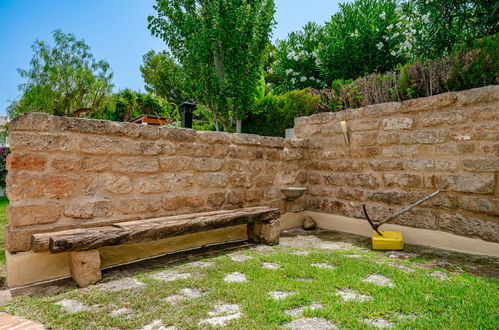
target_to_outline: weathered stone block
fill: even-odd
[[[94,157],[72,158],[56,158],[52,160],[50,166],[54,171],[59,172],[100,172],[108,170],[111,168],[110,159],[106,156],[101,157]]]
[[[467,159],[462,161],[463,168],[467,170],[474,171],[499,171],[499,159]]]
[[[414,188],[419,188],[423,187],[423,178],[421,175],[417,175],[404,173],[385,173],[381,176],[386,187],[391,187]]]
[[[322,201],[320,208],[325,212],[336,214],[343,214],[343,213],[347,207],[345,202],[330,198],[323,198]]]
[[[44,113],[28,112],[30,113],[24,113],[14,118],[9,124],[9,132],[20,131],[47,131],[49,126],[49,122],[54,118],[48,114]]]
[[[419,159],[417,160],[409,160],[405,163],[407,168],[413,170],[424,170],[445,171],[452,171],[456,169],[457,165],[455,161],[446,160],[424,159]]]
[[[373,192],[368,192],[367,199],[373,201],[378,202],[382,202],[388,204],[394,204],[398,205],[409,202],[407,199],[406,193],[402,192],[394,191],[371,191]]]
[[[363,161],[353,160],[334,160],[336,161],[332,161],[328,162],[329,165],[331,170],[335,172],[356,172],[361,171],[365,168],[365,164]]]
[[[393,158],[406,157],[413,156],[418,154],[418,146],[388,146],[390,147],[386,147],[382,148],[382,157]]]
[[[324,183],[328,185],[330,185],[337,186],[342,184],[344,179],[345,178],[341,175],[337,174],[329,174],[324,176]],[[310,173],[309,174],[310,176]],[[310,178],[309,179],[310,181]]]
[[[175,144],[171,142],[165,141],[159,140],[161,141],[138,141],[133,143],[133,149],[132,153],[139,155],[171,155],[175,154],[176,150]]]
[[[441,145],[437,145],[433,146],[432,151],[435,153],[448,155],[463,154],[473,153],[475,149],[475,145],[473,143],[467,142],[463,142],[465,143],[449,143]]]
[[[320,173],[314,172],[309,172],[307,176],[307,179],[308,183],[316,185],[320,184],[322,181],[322,176]]]
[[[171,211],[177,211],[186,208],[193,208],[198,210],[206,204],[205,198],[200,195],[189,195],[185,196],[166,197],[162,199],[162,206],[164,210]]]
[[[94,284],[101,280],[101,276],[100,265],[101,265],[100,254],[98,250],[88,250],[90,251],[69,252],[69,258],[70,272],[73,279],[80,287],[86,287],[92,284]]]
[[[87,200],[89,201],[84,201],[70,204],[65,208],[64,213],[65,216],[78,219],[91,219],[96,217],[100,217],[109,216],[111,213],[111,200]]]
[[[438,229],[439,225],[437,219],[438,219],[435,212],[431,210],[421,208],[417,208],[407,212],[401,215],[394,220],[394,223],[401,225],[419,228],[432,229]]]
[[[157,174],[137,177],[136,180],[136,190],[142,193],[148,194],[149,193],[156,193],[177,191],[181,191],[193,185],[194,181],[194,176],[190,174],[168,173],[161,173]]]
[[[483,239],[487,241],[495,242],[499,242],[499,224],[496,223],[491,221],[480,221],[480,225],[477,230],[478,231],[478,235]]]
[[[80,138],[79,147],[79,151],[83,153],[93,154],[110,155],[110,154],[117,155],[125,155],[133,153],[133,146],[130,141],[126,141],[121,138],[117,137],[99,136],[84,136]]]
[[[405,169],[405,160],[373,160],[369,162],[369,163],[373,169],[378,171],[397,170],[401,170]]]
[[[238,207],[242,207],[244,205],[245,195],[245,191],[236,190],[232,190],[226,193],[226,197],[227,203]]]
[[[404,101],[399,111],[402,113],[422,111],[426,110],[444,108],[456,103],[457,99],[457,93],[450,92],[447,93],[436,95],[430,97],[420,98]]]
[[[375,119],[362,118],[364,119],[354,120],[348,123],[348,126],[351,131],[363,131],[374,130],[378,129],[381,120]]]
[[[442,143],[447,140],[447,133],[444,131],[418,131],[400,135],[400,140],[401,144],[425,144]]]
[[[439,225],[440,229],[459,235],[468,236],[478,236],[478,229],[480,226],[480,221],[476,219],[471,219],[466,217],[461,214],[457,213],[458,214],[441,214],[439,221]]]
[[[285,161],[296,160],[302,159],[302,155],[300,151],[301,150],[285,148],[284,147],[282,155],[282,159]]]
[[[264,193],[263,190],[250,189],[252,190],[247,190],[245,196],[245,200],[248,202],[259,202],[263,201],[263,197]]]
[[[159,171],[159,162],[158,158],[154,157],[118,157],[113,159],[112,167],[115,171],[119,172],[128,173],[154,173]]]
[[[486,155],[493,155],[499,157],[499,142],[492,143],[488,142],[484,142],[486,143],[482,143],[480,147],[480,152]]]
[[[278,245],[279,243],[280,230],[279,225],[279,219],[276,219],[269,222],[264,222],[250,223],[247,227],[248,239],[256,243],[262,243],[268,245]]]
[[[447,190],[459,192],[463,192],[485,194],[494,192],[496,180],[495,178],[495,174],[491,173],[489,174],[470,174],[450,175],[446,175],[436,176],[436,188],[443,190]]]
[[[122,195],[127,194],[131,192],[133,188],[132,180],[128,176],[108,173],[107,173],[100,176],[99,179],[103,184],[103,188],[107,191],[113,194],[118,195]]]
[[[362,147],[354,148],[356,147],[351,147],[346,150],[346,154],[348,158],[357,158],[355,159],[362,158],[372,158],[378,156],[379,152],[379,151],[378,147]]]
[[[173,156],[175,157],[167,156],[163,156],[159,157],[160,165],[161,170],[169,172],[180,172],[188,170],[192,168],[192,159],[188,157],[183,157]]]
[[[52,199],[65,199],[74,196],[78,189],[78,178],[75,176],[45,176],[41,177],[29,175],[25,173],[13,173],[8,175],[7,180],[7,193],[9,200],[14,201],[29,199],[35,199],[44,197]]]
[[[251,179],[251,175],[246,173],[237,173],[230,175],[229,180],[229,181],[232,187],[242,187],[249,188],[252,186]]]
[[[337,190],[336,195],[339,199],[354,200],[361,201],[365,199],[365,193],[363,190],[348,188],[341,188]]]
[[[479,213],[483,213],[492,215],[499,216],[499,198],[487,197],[482,196],[478,197],[474,196],[461,196],[460,200],[460,204],[461,208]]]
[[[383,123],[382,121],[384,131],[385,130],[403,130],[412,129],[414,125],[414,120],[410,117],[395,117],[393,118],[387,118],[383,119]]]
[[[193,162],[193,166],[195,170],[203,172],[214,172],[220,170],[222,167],[224,162],[220,159],[204,158],[200,158],[202,159],[197,159]]]
[[[438,112],[430,113],[422,116],[421,121],[423,127],[439,126],[444,125],[452,125],[457,124],[464,123],[468,121],[469,117],[468,111],[446,111],[444,112],[440,111]]]
[[[359,133],[355,133],[355,132],[350,134],[350,138],[351,142],[352,145],[363,146],[371,146],[376,145],[377,138],[378,134],[377,132],[370,132],[364,133],[366,132]]]
[[[265,175],[267,174],[261,174],[263,175],[258,175],[253,178],[253,184],[258,187],[267,186],[272,185],[274,181],[275,175],[271,174]],[[306,177],[305,180],[306,182]]]
[[[30,154],[12,153],[8,155],[7,160],[6,166],[9,171],[15,170],[38,171],[43,171],[47,162],[47,158],[43,155],[35,154]]]
[[[117,210],[123,214],[141,214],[151,212],[156,212],[160,210],[161,206],[161,200],[158,198],[148,197],[130,197],[132,198],[119,199],[113,200],[113,208]]]
[[[67,135],[63,135],[48,133],[38,133],[18,132],[14,131],[9,134],[9,146],[12,151],[19,152],[39,152],[43,151],[50,152],[54,151],[67,152],[76,150],[75,141],[77,139],[71,138]]]
[[[293,171],[284,171],[282,172],[277,174],[276,178],[276,182],[279,184],[286,185],[290,185],[295,184],[296,180],[297,173]]]
[[[378,178],[375,174],[369,173],[357,173],[355,174],[346,174],[345,177],[345,182],[350,185],[352,186],[366,188],[376,188],[379,186],[379,182]]]
[[[223,187],[227,186],[228,182],[228,178],[226,174],[222,173],[206,173],[202,175],[202,176],[199,183],[204,186],[211,187]]]
[[[382,146],[389,145],[395,145],[400,143],[400,137],[399,133],[390,133],[382,132],[380,133],[379,133],[376,139],[377,144]]]
[[[499,97],[498,98],[499,89],[497,85],[490,85],[492,86],[487,86],[479,88],[462,91],[457,93],[458,99],[458,104],[463,106],[496,101]]]
[[[162,128],[164,129],[160,130],[161,137],[167,139],[177,141],[187,142],[188,141],[194,141],[197,136],[197,131],[193,130],[194,129],[178,128]]]
[[[208,201],[211,206],[215,207],[219,207],[224,204],[225,200],[225,197],[226,193],[224,192],[216,192],[208,195]]]
[[[10,225],[15,227],[36,225],[53,223],[57,221],[61,217],[62,206],[58,204],[54,203],[43,203],[45,204],[23,205],[9,205],[7,208],[7,216]]]
[[[199,142],[208,144],[212,145],[219,144],[229,144],[233,142],[232,134],[227,133],[223,132],[201,131],[197,131],[197,133],[196,140]]]

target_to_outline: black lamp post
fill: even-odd
[[[184,102],[179,105],[181,118],[181,127],[184,128],[192,128],[193,115],[193,111],[197,108],[196,104],[187,102]]]

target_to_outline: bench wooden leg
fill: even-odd
[[[85,287],[96,283],[101,280],[101,272],[100,267],[101,263],[99,251],[96,248],[95,250],[72,252],[69,253],[70,257],[70,261],[69,262],[71,275],[74,281],[81,287]]]
[[[247,227],[248,239],[256,243],[262,243],[268,245],[278,245],[279,243],[280,230],[279,223],[279,219],[275,219],[267,222],[262,222],[250,223]]]

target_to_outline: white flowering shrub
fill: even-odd
[[[409,51],[413,57],[428,59],[440,57],[449,54],[455,44],[469,43],[473,40],[499,32],[499,2],[492,0],[406,0],[399,4],[404,17],[409,26],[405,31],[407,49],[403,51]]]
[[[394,68],[398,64],[406,62],[412,44],[407,42],[407,32],[411,31],[410,20],[399,10],[395,0],[358,0],[351,3],[340,4],[340,11],[332,16],[331,20],[325,24],[323,45],[319,52],[319,60],[321,64],[321,71],[328,85],[336,79],[352,79],[375,72],[384,72]]]
[[[275,56],[275,60],[269,73],[277,77],[278,84],[271,85],[272,89],[279,92],[284,92],[296,89],[302,89],[310,87],[315,88],[319,88],[323,87],[323,78],[321,73],[319,55],[319,49],[322,45],[322,27],[315,23],[308,23],[301,31],[293,32],[288,35],[287,39],[278,42]]]

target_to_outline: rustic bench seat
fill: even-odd
[[[238,209],[199,213],[117,223],[109,226],[69,230],[47,233],[33,234],[32,239],[32,249],[36,252],[50,251],[52,253],[70,252],[70,265],[71,275],[77,284],[83,287],[97,282],[101,279],[100,266],[100,257],[98,248],[102,247],[143,242],[163,239],[188,234],[202,232],[225,227],[247,224],[248,239],[254,242],[275,245],[279,243],[279,221],[280,213],[278,209],[266,207],[254,207]]]

